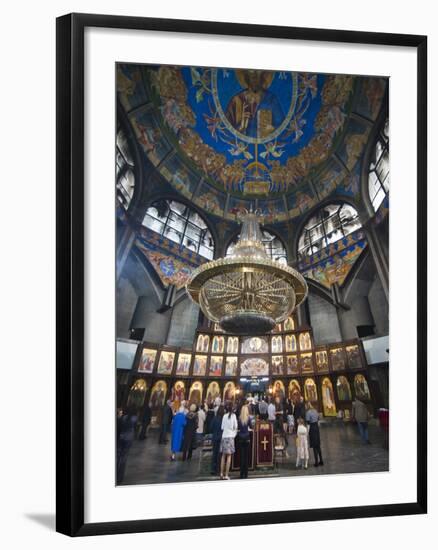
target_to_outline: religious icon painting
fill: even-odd
[[[212,342],[212,353],[223,353],[224,351],[224,345],[225,340],[223,336],[214,336]]]
[[[206,374],[207,362],[207,356],[205,355],[195,355],[193,366],[193,375],[196,376],[205,376]]]
[[[315,381],[311,378],[307,378],[304,383],[304,392],[305,400],[314,403],[318,401],[318,396],[317,389]]]
[[[295,329],[295,326],[293,317],[288,317],[284,323],[284,331],[291,331]]]
[[[191,354],[181,353],[178,356],[176,371],[175,375],[184,376],[188,376],[190,367],[191,359]]]
[[[283,356],[272,356],[272,367],[271,365],[273,375],[282,375],[283,373]]]
[[[223,360],[223,356],[211,356],[210,360],[209,373],[210,376],[217,376],[217,377],[221,376],[222,372]]]
[[[346,363],[347,365],[345,350],[344,348],[335,348],[330,350],[330,355],[331,367],[333,371],[338,371],[346,369]]]
[[[231,401],[234,401],[235,397],[236,389],[235,383],[230,381],[225,384],[223,394],[223,399],[224,403]]]
[[[305,333],[300,333],[299,338],[299,342],[300,350],[303,351],[310,350],[312,347],[311,339],[310,334],[309,332],[303,332]]]
[[[181,404],[185,398],[185,385],[182,380],[178,380],[173,386],[171,392],[172,410],[173,408],[174,413],[177,412]]]
[[[313,359],[313,354],[311,353],[301,353],[299,357],[299,366],[301,370],[302,373],[306,373],[315,371],[314,370]]]
[[[415,419],[425,417],[426,385],[424,370],[427,328],[425,294],[416,288],[419,268],[425,271],[426,139],[426,41],[424,37],[153,19],[74,14],[58,20],[57,163],[60,241],[58,350],[72,350],[58,355],[58,501],[59,531],[74,535],[249,524],[421,512],[425,510],[426,440]],[[196,409],[207,404],[206,428],[212,411],[229,402],[245,417],[247,402],[252,430],[249,439],[223,437],[220,452],[234,451],[233,465],[245,468],[242,454],[247,443],[252,483],[221,485],[208,485],[217,477],[216,448],[208,430],[197,429],[204,415]],[[316,419],[309,404],[319,411],[325,464],[305,471],[296,467],[294,423],[300,418]],[[187,484],[196,482],[202,495],[211,487],[218,495],[196,514],[181,513],[181,502],[187,501]],[[387,421],[391,379],[391,408],[405,401],[406,386],[392,381],[416,378],[411,407],[415,413]],[[337,421],[364,407],[374,416],[368,426],[371,444],[361,447],[364,425]],[[397,321],[407,310],[420,327],[408,346]],[[414,249],[407,263],[405,251],[389,245],[392,233]],[[356,480],[338,474],[335,494],[327,489],[327,476],[354,471]],[[389,249],[404,278],[389,277]],[[390,377],[388,351],[390,342],[398,367]],[[345,323],[352,318],[361,322],[355,338]],[[390,202],[390,166],[398,178]],[[310,424],[308,436],[315,451],[316,425]],[[275,492],[274,504],[259,497],[265,486],[268,494]],[[272,420],[272,398],[284,417]],[[410,219],[416,211],[418,223],[400,224],[397,220]],[[283,490],[276,492],[274,477],[281,476]],[[290,500],[302,475],[299,498]],[[408,433],[414,446],[396,439]],[[361,309],[364,298],[369,306],[365,321]],[[126,499],[118,486],[132,486]],[[378,335],[369,334],[371,325],[379,327]],[[202,53],[193,66],[197,46]],[[279,271],[285,276],[272,284]]]
[[[196,347],[196,351],[201,352],[203,351],[204,347],[204,335],[200,334],[199,334],[197,338]]]
[[[190,388],[189,397],[189,404],[194,404],[198,406],[202,403],[203,388],[203,384],[199,381],[194,381],[196,382],[193,382]]]
[[[256,357],[246,359],[241,363],[240,368],[240,376],[269,376],[269,363],[264,359]]]
[[[354,378],[354,385],[355,395],[359,398],[367,401],[371,398],[369,389],[367,381],[364,375],[360,374],[356,374]]]
[[[290,334],[285,336],[285,351],[288,352],[293,352],[297,351],[297,348],[296,337],[294,334]]]
[[[144,379],[140,378],[135,381],[130,390],[127,401],[128,406],[132,406],[138,408],[142,407],[144,403],[146,394],[147,387],[147,383]]]
[[[287,355],[286,358],[286,374],[289,375],[295,375],[299,373],[298,360],[298,359],[297,355]]]
[[[209,385],[207,389],[206,396],[206,400],[208,404],[213,403],[217,397],[220,397],[220,388],[218,382],[214,381],[209,384]]]
[[[266,337],[260,337],[255,337],[243,338],[241,345],[241,353],[245,354],[252,353],[268,353],[268,341]]]
[[[356,343],[356,345],[347,346],[346,349],[347,358],[349,367],[352,369],[359,369],[363,367],[362,363],[360,351],[359,347]]]
[[[161,407],[163,407],[165,400],[167,392],[167,383],[163,380],[159,380],[152,387],[150,396],[149,405],[153,411]]]
[[[230,354],[237,354],[238,352],[239,341],[238,337],[228,337],[227,342],[227,353]]]
[[[172,372],[175,356],[175,352],[162,351],[160,355],[157,371],[158,374],[170,375]]]
[[[327,377],[322,380],[321,385],[321,392],[322,396],[323,408],[324,415],[329,417],[337,415],[336,405],[334,396],[333,387],[331,380]]]
[[[283,351],[283,343],[282,336],[278,335],[279,336],[273,336],[271,339],[271,349],[272,353],[282,353]]]
[[[301,386],[298,380],[293,379],[289,382],[288,391],[289,398],[295,402],[297,402],[297,400],[301,395]]]
[[[316,367],[318,372],[327,372],[329,368],[328,359],[328,355],[326,350],[317,350],[315,354],[316,360]]]
[[[272,391],[274,398],[284,399],[285,395],[285,390],[284,383],[280,380],[276,380],[273,384]]]
[[[337,393],[339,401],[351,401],[352,398],[350,386],[348,379],[344,376],[342,375],[337,378],[337,379],[336,383]]]
[[[196,351],[200,352],[207,353],[209,347],[210,339],[209,335],[205,334],[199,334],[197,339],[196,350]]]
[[[237,356],[228,356],[226,357],[225,370],[225,376],[229,377],[233,377],[237,375],[237,370],[238,360]]]
[[[155,362],[157,354],[157,350],[153,349],[143,348],[141,355],[140,362],[138,368],[138,372],[150,374],[153,372]]]

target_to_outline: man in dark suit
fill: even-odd
[[[171,407],[172,402],[169,399],[163,407],[162,415],[162,419],[159,440],[159,444],[167,444],[167,435],[169,431],[173,416],[173,411]]]

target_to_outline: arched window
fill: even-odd
[[[283,243],[277,236],[265,229],[262,229],[263,241],[264,246],[267,253],[272,259],[277,261],[282,264],[287,264],[287,253],[285,247]],[[238,240],[238,235],[229,245],[226,252],[226,256],[231,255]]]
[[[300,259],[310,256],[322,250],[331,244],[343,238],[361,227],[357,211],[350,205],[344,203],[342,204],[330,204],[323,207],[307,221],[300,236],[298,246],[298,251]]]
[[[368,180],[368,187],[369,197],[375,212],[376,212],[385,198],[389,191],[389,123],[388,119],[380,132],[379,132],[374,150],[370,161]]]
[[[122,206],[127,210],[133,197],[135,181],[134,172],[134,164],[132,156],[129,149],[129,146],[126,135],[123,130],[119,130],[116,139],[116,187],[117,197]]]
[[[199,214],[184,204],[172,200],[161,199],[148,208],[145,217],[143,221],[143,225],[173,241],[202,256],[208,259],[212,259],[214,255],[214,242],[211,234],[206,224]]]

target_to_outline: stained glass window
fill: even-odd
[[[127,210],[134,194],[135,178],[133,169],[134,165],[133,159],[130,150],[126,135],[123,130],[119,130],[116,139],[116,188],[117,198],[123,207]]]
[[[368,180],[368,190],[370,199],[375,212],[376,212],[384,200],[389,191],[389,141],[389,122],[387,121],[378,135],[374,151],[370,162]]]
[[[208,259],[212,259],[214,255],[214,243],[210,232],[204,220],[194,211],[186,205],[178,202],[163,199],[156,202],[148,208],[143,221],[143,225],[156,232],[194,252]]]
[[[347,236],[361,227],[357,211],[351,205],[344,203],[338,204],[330,204],[323,207],[308,220],[300,236],[298,247],[298,252],[301,259],[319,252],[331,244]]]

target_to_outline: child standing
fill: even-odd
[[[308,464],[309,455],[308,438],[308,431],[304,423],[303,418],[299,417],[297,423],[297,433],[296,442],[297,452],[296,467],[298,468],[300,464],[307,470]]]

